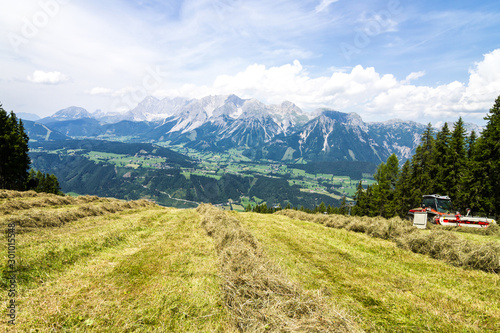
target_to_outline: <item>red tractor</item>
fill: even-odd
[[[448,196],[442,196],[435,194],[431,195],[424,195],[423,198],[421,207],[412,209],[409,212],[409,217],[414,221],[414,225],[418,226],[423,224],[422,222],[425,217],[427,222],[448,226],[461,226],[481,228],[486,228],[491,224],[496,222],[494,219],[482,217],[476,217],[470,216],[470,209],[467,209],[467,214],[464,216],[454,210],[451,200]]]

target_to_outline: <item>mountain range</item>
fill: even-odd
[[[242,99],[234,95],[206,96],[200,99],[170,98],[159,99],[150,96],[146,98],[135,108],[123,114],[105,113],[99,110],[93,113],[79,107],[71,107],[61,110],[50,116],[33,123],[38,135],[29,137],[35,140],[51,140],[62,136],[70,138],[93,138],[115,140],[130,142],[168,143],[172,145],[179,145],[203,151],[223,151],[233,148],[244,149],[244,154],[254,159],[267,159],[279,161],[365,161],[378,164],[394,153],[402,160],[410,158],[420,141],[420,137],[426,125],[410,121],[395,120],[365,123],[357,113],[345,113],[328,109],[319,109],[311,113],[305,112],[293,103],[286,101],[280,104],[267,105],[255,99]]]

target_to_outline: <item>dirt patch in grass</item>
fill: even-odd
[[[358,330],[351,322],[334,309],[328,306],[320,292],[313,293],[305,291],[298,285],[290,281],[283,271],[265,255],[254,236],[242,227],[235,215],[221,211],[210,205],[200,205],[197,210],[203,217],[201,222],[206,231],[215,241],[215,245],[219,258],[226,306],[230,309],[235,318],[238,328],[243,331],[295,332],[349,332]]]

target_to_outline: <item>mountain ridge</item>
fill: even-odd
[[[356,112],[346,113],[326,108],[319,109],[312,113],[305,112],[292,102],[286,100],[280,104],[265,104],[254,98],[243,99],[235,95],[216,95],[192,99],[180,97],[159,99],[149,95],[133,109],[123,114],[108,114],[98,111],[91,113],[82,108],[72,107],[58,111],[52,116],[42,119],[38,122],[52,126],[57,131],[69,137],[113,138],[124,137],[133,142],[169,143],[199,150],[222,151],[233,148],[241,148],[246,150],[246,155],[255,159],[261,158],[282,161],[302,159],[312,161],[366,161],[374,163],[384,162],[394,152],[401,161],[410,158],[420,141],[420,137],[426,126],[416,122],[396,119],[380,122],[365,122]]]

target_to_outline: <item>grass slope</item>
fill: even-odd
[[[343,229],[328,228],[323,225],[295,219],[280,215],[264,215],[252,213],[242,213],[243,225],[251,231],[271,257],[276,259],[291,278],[297,280],[307,289],[321,289],[328,295],[332,306],[339,306],[349,310],[365,330],[379,332],[418,332],[427,331],[450,332],[469,332],[500,331],[500,278],[498,274],[458,268],[439,260],[398,248],[394,242],[375,238]]]
[[[8,283],[7,232],[0,233],[0,314],[0,330],[83,332],[226,332],[256,329],[260,331],[341,331],[398,332],[469,332],[500,331],[500,279],[498,274],[456,266],[398,247],[394,241],[375,238],[364,234],[280,215],[264,215],[253,213],[215,213],[210,206],[197,210],[179,210],[160,207],[145,201],[130,202],[94,197],[61,197],[25,192],[0,191],[0,226],[4,231],[9,223],[16,222],[17,318],[15,327],[7,325]],[[458,236],[480,243],[482,235],[463,234]],[[222,233],[218,232],[214,221],[222,223]]]
[[[132,206],[111,214],[81,218],[57,227],[33,229],[16,235],[16,256],[18,260],[17,313],[16,329],[20,331],[35,329],[42,331],[119,331],[123,332],[162,331],[232,331],[233,327],[221,300],[216,256],[211,240],[199,225],[199,216],[195,211],[167,209],[152,205],[136,208]],[[0,251],[3,288],[1,295],[2,317],[0,321],[0,331],[7,329],[6,264],[6,246],[2,246]],[[44,207],[48,214],[61,208],[57,206]],[[1,225],[11,217],[9,213],[0,218]],[[5,233],[0,236],[0,244],[6,244]],[[0,201],[3,206],[13,200],[5,199]],[[15,211],[14,214],[24,216],[26,212]]]

